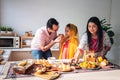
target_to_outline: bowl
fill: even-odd
[[[56,59],[55,57],[50,57],[49,56],[48,61],[50,64],[54,64],[54,63]]]

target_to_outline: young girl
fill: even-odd
[[[80,58],[83,52],[83,50],[95,51],[93,52],[95,52],[95,56],[97,57],[100,56],[105,57],[105,56],[109,50],[110,50],[111,46],[110,40],[106,32],[104,31],[103,30],[101,26],[100,21],[97,17],[91,17],[88,21],[86,30],[85,34],[81,37],[80,43],[76,53],[75,56],[76,61]]]
[[[78,32],[77,26],[76,26],[73,24],[67,24],[65,30],[65,35],[61,43],[60,52],[59,59],[69,59],[73,58],[79,43]]]

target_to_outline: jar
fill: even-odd
[[[27,32],[25,32],[25,36],[29,36],[29,33]]]

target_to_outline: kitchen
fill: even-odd
[[[81,35],[84,33],[86,24],[89,17],[93,16],[97,16],[102,19],[102,18],[106,18],[108,22],[112,25],[112,28],[115,33],[114,40],[114,42],[108,56],[107,54],[107,56],[110,61],[116,64],[120,65],[120,60],[119,56],[120,56],[119,52],[120,48],[119,43],[120,45],[119,38],[120,30],[119,26],[120,26],[119,20],[120,22],[120,18],[119,14],[120,14],[119,8],[120,6],[119,5],[120,1],[118,0],[105,0],[107,1],[101,0],[97,0],[88,1],[80,0],[71,1],[73,0],[67,1],[69,0],[63,1],[57,1],[53,0],[52,2],[48,0],[44,1],[45,0],[35,0],[37,1],[32,0],[28,1],[28,0],[19,1],[13,0],[0,0],[0,26],[12,26],[12,27],[19,37],[20,38],[25,35],[26,32],[32,31],[32,32],[34,36],[36,30],[40,27],[46,25],[46,20],[47,22],[48,18],[53,17],[57,18],[60,24],[60,27],[58,31],[58,35],[60,33],[64,33],[64,29],[63,29],[66,24],[70,22],[74,23],[78,26],[79,26],[78,30],[79,30],[80,37],[81,39]],[[9,61],[7,60],[13,61],[17,61],[19,60],[32,58],[31,53],[31,49],[29,48],[21,48],[21,40],[19,43],[19,48],[15,49],[4,49],[6,53],[3,55],[7,58],[4,60]],[[58,58],[59,54],[59,45],[55,45],[52,50],[55,57]],[[115,73],[116,77],[120,72],[119,71]],[[84,74],[91,76],[92,76],[92,74],[86,73]],[[100,75],[101,75],[104,73],[100,72],[102,73],[96,73]],[[25,54],[28,56],[21,56]],[[106,71],[106,74],[104,74],[104,75],[108,76]],[[109,74],[111,75],[114,73],[112,72]],[[105,80],[109,79],[106,76],[106,78]],[[85,75],[83,74],[79,74],[83,76]],[[12,56],[14,55],[15,57]],[[1,39],[1,35],[0,37]]]

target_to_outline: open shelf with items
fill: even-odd
[[[30,48],[31,42],[31,41],[33,38],[33,36],[21,36],[21,48]]]

